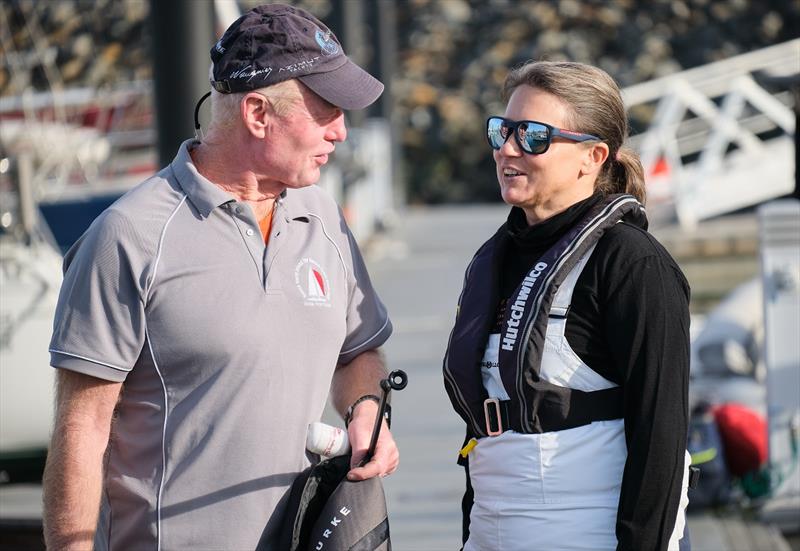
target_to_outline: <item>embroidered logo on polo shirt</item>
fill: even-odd
[[[330,306],[330,285],[329,280],[325,272],[317,262],[309,258],[303,258],[297,264],[295,270],[295,282],[297,287],[304,299],[304,305],[311,306]]]

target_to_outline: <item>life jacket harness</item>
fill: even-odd
[[[456,317],[443,363],[445,387],[454,408],[467,424],[467,432],[478,437],[495,435],[508,429],[530,434],[570,429],[602,420],[623,418],[623,389],[619,387],[587,392],[552,384],[539,376],[544,342],[552,301],[561,283],[580,260],[597,242],[606,230],[629,214],[645,209],[634,197],[624,194],[610,195],[591,208],[583,218],[535,262],[506,305],[500,337],[499,368],[502,381],[511,400],[502,402],[489,398],[481,378],[480,365],[499,302],[499,271],[509,240],[505,224],[479,249],[467,269]],[[554,314],[563,317],[565,312]]]

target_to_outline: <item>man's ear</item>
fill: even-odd
[[[587,147],[581,169],[582,172],[587,175],[599,173],[604,163],[608,159],[609,153],[609,149],[608,145],[602,142],[598,142]]]
[[[257,138],[262,139],[266,136],[267,129],[269,122],[269,115],[271,112],[265,97],[256,93],[249,93],[245,95],[240,104],[241,116],[245,126],[250,134]]]

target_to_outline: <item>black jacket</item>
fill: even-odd
[[[616,531],[620,549],[665,549],[673,529],[680,498],[688,421],[689,327],[689,289],[685,278],[675,262],[666,251],[646,230],[647,220],[633,212],[605,231],[577,281],[567,319],[566,338],[579,357],[596,372],[620,386],[628,455],[623,476]],[[596,195],[541,223],[528,228],[522,210],[513,208],[507,221],[492,239],[503,252],[495,258],[498,278],[490,292],[496,297],[497,319],[502,319],[506,302],[539,259],[592,209],[605,200]]]

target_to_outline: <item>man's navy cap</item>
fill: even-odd
[[[234,22],[210,51],[213,68],[212,87],[220,93],[244,92],[272,85],[295,77],[324,99],[342,109],[361,109],[373,103],[383,91],[383,84],[353,62],[345,55],[338,39],[324,24],[306,10],[281,4],[261,5],[249,11]]]

